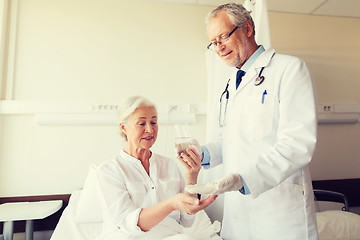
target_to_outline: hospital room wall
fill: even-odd
[[[304,60],[310,69],[315,85],[319,105],[320,104],[360,104],[360,80],[357,73],[360,66],[360,31],[358,31],[360,24],[360,18],[349,18],[318,16],[311,16],[296,14],[290,14],[270,13],[270,25],[271,30],[272,46],[280,52],[297,56]],[[311,173],[314,180],[353,178],[360,178],[360,150],[359,146],[360,138],[360,123],[352,124],[318,124],[318,141],[314,156],[310,166]]]
[[[137,94],[146,96],[152,101],[162,103],[206,103],[206,67],[204,46],[208,43],[203,17],[214,7],[131,0],[75,0],[18,0],[16,41],[13,68],[13,79],[3,78],[1,100],[72,103],[117,103],[126,97]],[[113,156],[123,146],[115,126],[107,125],[41,125],[36,123],[34,114],[11,115],[0,115],[0,142],[1,146],[0,161],[0,196],[10,196],[67,193],[82,186],[90,163],[99,163]],[[356,73],[359,61],[360,35],[351,29],[360,29],[359,19],[345,18],[321,17],[269,12],[272,46],[280,52],[298,56],[307,62],[313,74],[320,103],[359,103],[359,82]],[[319,140],[311,170],[314,179],[326,179],[360,177],[359,164],[360,149],[358,145],[360,133],[359,124],[319,125]],[[159,138],[153,149],[172,158],[173,129],[171,125],[163,124],[160,128]],[[198,115],[196,123],[190,125],[193,136],[204,142],[206,129],[206,115]]]
[[[206,101],[207,88],[206,81],[205,46],[207,42],[204,26],[204,17],[209,8],[198,6],[160,3],[155,1],[119,0],[18,0],[17,4],[16,43],[13,79],[7,79],[3,86],[6,91],[1,100],[13,100],[38,104],[54,103],[54,110],[61,104],[88,104],[89,108],[99,103],[115,104],[132,95],[142,95],[156,103],[194,103]],[[114,156],[124,145],[117,131],[116,120],[113,125],[60,125],[56,124],[46,125],[38,124],[36,114],[1,115],[0,196],[7,196],[69,193],[83,185],[90,163],[100,163]],[[162,124],[159,129],[159,137],[153,148],[155,152],[174,157],[173,143],[174,139],[173,125]],[[191,134],[201,142],[205,142],[206,115],[198,115],[196,123],[190,125]]]

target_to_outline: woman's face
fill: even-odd
[[[157,113],[154,107],[150,106],[142,106],[137,108],[134,112],[130,117],[128,123],[125,125],[121,126],[123,130],[127,136],[127,143],[128,147],[133,150],[144,149],[150,149],[156,141],[158,132],[157,117]]]

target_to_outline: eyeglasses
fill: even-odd
[[[238,26],[237,26],[228,34],[222,35],[219,39],[218,41],[212,42],[207,46],[207,49],[210,50],[215,50],[215,47],[220,46],[222,44],[227,42],[232,34],[240,27]]]

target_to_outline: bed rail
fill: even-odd
[[[322,190],[332,191],[335,192],[340,193],[346,196],[348,203],[349,208],[354,207],[359,207],[360,205],[360,178],[353,178],[351,179],[345,179],[323,180],[315,180],[311,183],[313,183],[313,189]]]
[[[344,207],[342,207],[343,212],[344,211],[348,211],[349,213],[349,206],[347,198],[344,194],[332,191],[315,189],[314,190],[315,201],[323,201],[336,202],[344,204]]]

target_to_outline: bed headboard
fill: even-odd
[[[313,188],[338,192],[343,194],[347,197],[348,201],[350,207],[359,207],[360,205],[360,178],[352,178],[352,179],[320,180],[313,181]]]

